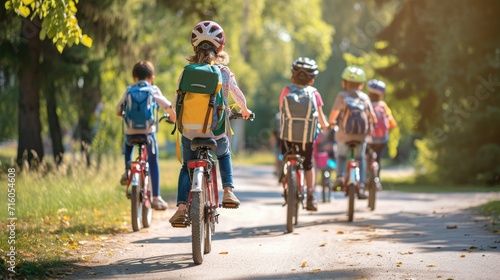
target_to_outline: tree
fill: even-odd
[[[494,93],[498,85],[500,62],[500,40],[494,32],[499,26],[495,16],[500,10],[500,2],[487,0],[478,2],[462,1],[418,1],[408,0],[403,6],[390,25],[379,35],[380,39],[388,42],[388,47],[380,50],[380,54],[397,56],[398,62],[378,72],[400,86],[396,90],[396,95],[402,99],[411,100],[420,115],[415,127],[423,139],[416,142],[420,151],[419,162],[426,168],[431,179],[456,183],[498,182],[500,177],[500,150],[498,129],[500,118],[500,98]]]

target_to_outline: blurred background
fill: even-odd
[[[122,123],[114,114],[115,106],[127,85],[132,83],[132,67],[138,60],[151,60],[156,68],[156,83],[168,99],[173,100],[178,76],[192,51],[190,33],[195,24],[202,20],[215,20],[224,28],[227,38],[226,49],[231,59],[229,66],[246,96],[249,108],[256,113],[256,121],[234,123],[233,153],[237,154],[257,151],[272,153],[270,145],[281,89],[290,82],[290,65],[298,56],[306,56],[317,60],[320,72],[315,84],[325,101],[324,111],[327,115],[340,88],[340,74],[347,65],[359,65],[366,71],[368,79],[375,78],[385,81],[388,85],[385,101],[389,104],[399,125],[391,134],[386,160],[392,164],[414,168],[423,181],[459,184],[498,184],[500,180],[500,22],[500,1],[492,0],[469,1],[393,0],[303,0],[285,1],[263,0],[190,0],[180,1],[108,0],[64,1],[2,0],[0,7],[0,143],[13,151],[18,166],[61,165],[80,159],[89,166],[99,165],[100,160],[121,154]],[[159,145],[169,151],[175,142],[170,125],[160,126]]]

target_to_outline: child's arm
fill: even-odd
[[[251,111],[247,107],[246,103],[246,99],[243,93],[237,84],[234,74],[230,71],[228,67],[223,67],[220,69],[223,77],[223,91],[226,93],[229,92],[231,96],[237,105],[241,107],[242,111],[242,115],[245,119],[250,117]]]
[[[121,117],[122,116],[122,112],[123,108],[122,108],[125,103],[126,99],[126,95],[127,91],[125,91],[125,92],[122,96],[116,107],[116,109],[115,111],[117,116]]]
[[[169,120],[173,122],[174,122],[176,118],[176,114],[172,108],[172,103],[164,96],[163,95],[160,89],[155,85],[156,86],[153,86],[155,90],[154,93],[154,97],[157,104],[169,114]]]
[[[385,103],[386,112],[389,120],[389,125],[390,129],[392,129],[396,127],[397,127],[397,123],[394,118],[392,114],[392,112],[388,105]]]

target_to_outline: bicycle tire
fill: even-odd
[[[210,217],[210,213],[209,212],[211,211],[210,206],[210,196],[213,196],[213,189],[214,188],[210,187],[206,189],[208,190],[209,189],[211,193],[205,192],[204,218],[204,254],[207,254],[211,252],[212,246],[212,234],[211,223],[213,222]]]
[[[377,186],[376,185],[375,178],[372,173],[368,176],[370,177],[368,183],[368,207],[369,207],[371,211],[375,210]]]
[[[290,164],[288,168],[287,179],[287,215],[286,228],[288,233],[293,232],[294,224],[293,219],[296,214],[297,198],[297,175],[295,170],[296,166],[291,164]]]
[[[142,226],[146,228],[150,226],[152,222],[152,216],[153,212],[152,205],[152,183],[151,178],[152,177],[148,176],[148,185],[142,188],[143,192],[141,192],[141,205],[142,209],[141,213],[142,219]],[[144,194],[146,193],[147,195]],[[150,201],[145,201],[148,200]]]
[[[191,195],[192,200],[190,207],[190,212],[192,235],[192,250],[193,260],[195,264],[201,264],[203,261],[205,245],[204,246],[205,238],[204,206],[205,205],[204,200],[203,191],[201,192],[192,192]]]
[[[141,200],[140,193],[140,189],[141,189],[139,185],[132,185],[131,188],[131,217],[132,227],[133,231],[139,231],[141,227],[141,212],[140,214],[141,210],[142,212],[140,198]],[[134,176],[136,176],[135,173]]]
[[[352,184],[350,184],[347,186],[348,196],[348,221],[351,222],[353,221],[354,213],[354,204],[356,193],[356,185]]]

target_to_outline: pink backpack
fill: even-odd
[[[388,114],[387,114],[385,105],[383,102],[379,101],[377,102],[373,102],[372,105],[376,115],[377,121],[377,123],[374,130],[371,136],[375,139],[373,140],[380,139],[384,139],[388,134],[390,129],[389,120]]]

